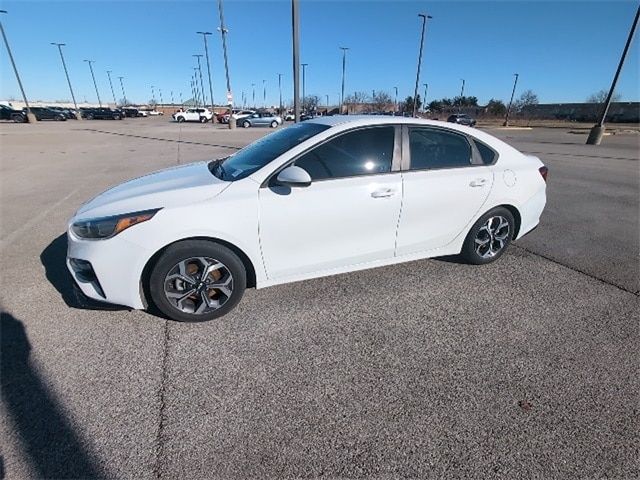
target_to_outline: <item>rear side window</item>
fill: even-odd
[[[394,144],[395,127],[391,126],[357,130],[343,134],[311,150],[295,161],[295,165],[304,169],[309,173],[313,180],[333,179],[356,176],[386,173],[391,171]]]
[[[494,150],[493,150],[483,143],[479,141],[474,139],[477,148],[481,156],[483,164],[488,165],[494,162],[496,158],[496,154]]]
[[[422,128],[410,128],[409,132],[411,163],[410,170],[438,169],[462,167],[471,165],[472,153],[470,144],[464,136],[459,134],[438,129]]]

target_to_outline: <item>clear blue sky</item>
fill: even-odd
[[[357,1],[301,0],[301,61],[308,64],[306,94],[330,95],[332,105],[338,101],[340,90],[341,58],[340,46],[348,46],[346,92],[384,90],[393,95],[393,87],[398,86],[400,99],[413,93],[420,26],[417,12],[427,12],[435,18],[428,22],[421,81],[429,83],[428,99],[456,96],[460,91],[461,77],[466,79],[465,94],[477,96],[482,104],[493,97],[508,100],[515,71],[520,74],[518,92],[532,88],[542,102],[581,102],[594,92],[609,86],[638,4],[634,1],[506,2],[464,1]],[[105,0],[59,1],[4,0],[1,7],[10,13],[1,17],[29,98],[51,100],[70,98],[58,53],[50,42],[66,42],[65,54],[78,101],[96,99],[88,67],[82,60],[92,58],[102,100],[111,100],[106,69],[124,77],[127,96],[138,103],[150,100],[152,84],[162,89],[165,102],[182,91],[185,100],[190,97],[189,79],[196,60],[190,56],[204,50],[199,30],[211,30],[210,51],[216,103],[221,103],[226,90],[216,0],[198,1]],[[256,101],[262,104],[262,79],[267,81],[267,104],[278,104],[277,72],[283,72],[283,95],[286,102],[292,97],[290,0],[263,1],[225,0],[231,82],[237,104],[244,89],[251,103],[252,82],[256,84]],[[624,100],[640,100],[638,34],[636,36],[617,88]],[[21,97],[4,47],[1,48],[0,98]],[[116,79],[115,86],[118,100],[122,96]]]

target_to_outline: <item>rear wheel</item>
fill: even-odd
[[[200,122],[203,123],[207,123],[208,119],[205,117],[200,117]]]
[[[249,128],[251,125],[249,121],[244,121],[242,124],[243,127],[245,128]]]
[[[178,117],[177,118],[177,122],[179,123],[183,123],[185,121],[184,117],[180,116]]]
[[[276,128],[278,126],[278,122],[277,121],[273,121],[271,124],[271,128]]]
[[[470,263],[479,265],[490,263],[500,258],[512,240],[514,233],[515,222],[512,213],[507,209],[503,207],[498,207],[484,214],[474,225],[469,232],[465,240],[461,254],[464,259]]]
[[[211,320],[223,316],[234,308],[242,298],[246,285],[246,273],[243,263],[234,252],[222,245],[207,240],[189,240],[173,244],[161,255],[150,274],[148,288],[153,303],[162,314],[174,320],[186,322],[198,322]]]

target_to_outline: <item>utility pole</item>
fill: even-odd
[[[263,83],[263,108],[266,108],[266,80],[263,79],[262,81]]]
[[[417,101],[419,80],[421,67],[425,32],[427,19],[433,18],[432,16],[424,14],[418,14],[418,17],[422,18],[422,25],[421,36],[417,68],[417,72],[414,93],[414,102],[412,115],[415,117],[417,113]]]
[[[155,92],[154,87],[152,84],[151,87],[152,95],[151,102],[156,103],[155,96]]]
[[[398,87],[396,86],[393,88],[395,89],[394,106],[394,112],[395,114],[398,110],[398,99],[397,101],[398,93]]]
[[[179,95],[181,106],[181,107],[184,111],[184,105],[182,92],[180,92]]]
[[[326,102],[327,112],[328,114],[329,104],[329,96],[327,93],[326,98]]]
[[[299,0],[292,0],[292,23],[293,59],[294,107],[294,120],[296,123],[300,121],[300,110],[299,87]]]
[[[112,83],[111,75],[112,71],[107,71],[108,78],[109,80],[110,88],[112,92],[112,96],[114,101],[114,104],[117,108],[117,102],[114,91]]]
[[[35,123],[37,120],[34,114],[31,112],[23,86],[15,63],[8,41],[1,20],[0,23],[0,28],[7,51],[18,83],[19,87],[20,88],[27,112],[27,123]],[[5,10],[0,10],[0,13],[6,14],[9,13]]]
[[[123,76],[118,76],[120,83],[123,95],[123,101],[126,105],[128,103],[127,100],[123,83]]]
[[[92,77],[97,96],[100,108],[102,108],[102,105],[97,86],[92,66],[92,63],[95,63],[95,61],[85,59],[84,61],[88,63]]]
[[[609,109],[617,81],[622,68],[636,29],[640,13],[640,6],[639,6],[632,24],[627,41],[624,48],[620,61],[615,74],[608,94],[602,109],[599,121],[591,130],[587,140],[586,144],[591,145],[599,145],[605,132],[605,127],[604,125],[607,113]]]
[[[279,98],[279,114],[282,115],[283,108],[282,99],[282,87],[281,85],[282,73],[278,73],[278,78]]]
[[[342,75],[341,90],[340,105],[339,114],[342,114],[342,112],[344,101],[345,82],[346,60],[346,53],[349,48],[347,47],[338,47],[343,51],[342,68]]]
[[[209,87],[210,93],[211,107],[211,111],[214,112],[214,102],[212,82],[210,67],[210,63],[208,51],[208,47],[207,36],[213,34],[210,32],[197,32],[197,34],[203,35],[205,49],[205,53],[207,64],[207,68]],[[211,124],[213,125],[214,123],[212,120]]]
[[[160,87],[159,89],[160,105],[163,105],[164,104],[162,94]]]
[[[203,104],[203,106],[206,106],[206,96],[204,92],[203,77],[202,78],[201,63],[200,58],[204,55],[200,54],[195,54],[191,56],[198,58],[197,59],[198,66],[197,68],[199,73],[200,83],[200,90],[202,94]]]
[[[503,124],[503,126],[508,126],[509,116],[513,101],[517,83],[518,81],[519,75],[520,74],[516,73],[514,74],[515,80],[514,78],[514,83],[510,100],[506,113],[505,120]]]
[[[302,68],[302,110],[305,111],[306,93],[305,94],[306,88],[306,68],[308,65],[307,63],[303,63],[301,64]]]
[[[175,104],[174,99],[173,92],[171,89],[170,94],[171,98],[171,102],[172,106]]]
[[[224,21],[223,9],[222,0],[218,0],[218,4],[220,20],[220,26],[218,29],[221,33],[222,38],[224,59],[225,67],[226,78],[227,94],[227,99],[230,111],[232,112],[233,102],[233,96],[231,88],[230,81],[227,52],[226,35],[229,31],[225,28]],[[234,129],[236,126],[236,120],[234,116],[230,114],[229,122],[228,124],[230,129]]]
[[[424,83],[425,90],[424,91],[424,95],[422,105],[423,114],[424,113],[426,112],[426,102],[428,87],[428,83]]]
[[[251,84],[252,88],[252,101],[254,111],[256,109],[255,94],[255,83],[253,83]]]
[[[58,43],[52,42],[51,45],[57,46],[59,51],[63,66],[66,77],[72,98],[74,104],[75,114],[78,119],[82,118],[78,110],[77,103],[73,91],[68,72],[61,47],[66,45],[63,43]]]

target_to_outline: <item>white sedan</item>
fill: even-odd
[[[180,321],[204,321],[225,315],[239,302],[246,287],[258,288],[431,257],[458,254],[472,264],[486,264],[499,258],[512,240],[518,239],[536,227],[546,202],[546,168],[537,157],[525,155],[485,132],[459,125],[410,118],[334,116],[305,121],[267,135],[227,158],[168,169],[118,185],[81,206],[68,225],[68,268],[83,293],[93,299],[140,309],[151,307],[168,317]]]

